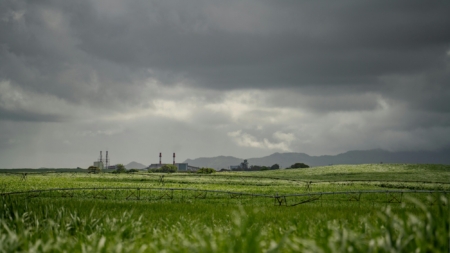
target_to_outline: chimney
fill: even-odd
[[[161,164],[161,158],[162,156],[160,151],[159,156],[159,164]]]
[[[107,170],[109,167],[110,161],[108,157],[108,151],[106,151],[106,154],[105,163]]]
[[[175,165],[175,153],[173,153],[173,165]]]

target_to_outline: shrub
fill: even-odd
[[[123,164],[117,164],[116,166],[116,170],[112,173],[125,173],[126,171],[126,169]]]
[[[200,168],[197,172],[197,173],[206,174],[211,174],[216,172],[216,170],[212,168],[205,168],[204,167]]]
[[[150,170],[147,170],[151,173],[161,172],[166,173],[172,173],[177,172],[178,168],[177,166],[169,164],[166,164],[159,168],[148,169]]]
[[[290,168],[292,169],[301,168],[309,168],[309,166],[303,163],[296,163],[292,165],[291,166]]]
[[[140,171],[137,169],[131,169],[126,172],[128,173],[135,173]]]
[[[95,166],[90,166],[88,169],[88,173],[95,173],[95,174],[100,172],[101,171],[100,168],[99,168]]]
[[[280,166],[277,164],[275,164],[270,167],[271,170],[275,170],[280,169]]]
[[[169,164],[165,164],[167,165],[163,165],[161,168],[161,171],[164,172],[170,173],[177,172],[178,168],[177,166]]]

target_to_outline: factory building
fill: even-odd
[[[180,171],[190,171],[194,168],[198,168],[196,167],[189,166],[187,163],[176,163],[172,165],[178,166],[177,167],[179,172]],[[147,168],[150,169],[156,169],[161,167],[167,164],[152,164]]]
[[[183,172],[192,171],[196,171],[200,168],[199,167],[191,166],[187,163],[176,163],[175,160],[175,153],[173,153],[173,161],[172,165],[173,165],[177,166],[178,170],[178,171]],[[151,164],[147,169],[156,169],[166,165],[166,163],[162,163],[161,158],[162,160],[162,153],[159,153],[159,163],[155,164]]]
[[[108,167],[109,160],[108,155],[108,151],[106,151],[106,158],[105,163],[106,161],[106,167],[105,164],[103,162],[102,151],[100,151],[100,156],[98,160],[93,162],[93,166],[101,170],[103,170],[103,169]]]
[[[103,162],[101,161],[96,161],[98,162],[94,162],[93,165],[95,167],[99,168],[101,170],[105,169],[104,168]]]

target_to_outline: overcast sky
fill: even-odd
[[[178,162],[190,158],[230,155],[243,158],[259,157],[276,152],[303,152],[311,155],[336,154],[352,150],[380,148],[393,151],[418,150],[438,150],[450,146],[450,1],[355,1],[183,0],[78,0],[74,1],[46,0],[1,0],[0,8],[0,167],[87,167],[98,158],[100,150],[108,151],[113,164],[135,161],[147,164],[158,161],[158,153],[163,152],[163,162],[171,162],[171,153],[176,152]]]

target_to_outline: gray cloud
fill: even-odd
[[[62,158],[54,164],[74,164],[77,156],[88,158],[87,152],[100,149],[98,142],[111,147],[124,146],[122,159],[132,159],[133,152],[144,158],[147,152],[158,152],[162,149],[180,150],[186,157],[227,154],[243,157],[255,156],[286,150],[318,154],[344,152],[350,149],[383,148],[392,150],[413,149],[438,149],[449,145],[450,127],[450,32],[450,4],[444,1],[338,1],[213,1],[209,0],[173,1],[115,0],[45,1],[7,0],[0,2],[0,140],[3,147],[0,156],[10,166],[17,166],[13,153],[25,150],[36,153],[26,164],[45,161],[57,152]],[[93,146],[92,150],[83,150],[84,146]]]
[[[0,118],[2,118],[2,120],[23,121],[38,121],[51,122],[55,122],[62,121],[63,117],[60,115],[45,114],[41,114],[33,113],[25,111],[9,111],[1,109],[0,110]]]

